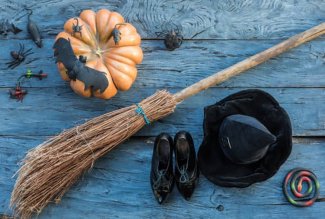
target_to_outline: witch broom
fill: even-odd
[[[186,88],[175,94],[172,94],[166,91],[159,91],[144,100],[138,104],[107,113],[92,119],[81,125],[69,129],[50,139],[28,152],[18,172],[18,177],[11,198],[11,205],[14,209],[16,214],[23,218],[28,218],[34,213],[40,213],[43,208],[51,201],[59,202],[64,193],[73,185],[84,172],[93,166],[95,160],[102,156],[133,135],[144,126],[157,120],[165,117],[174,112],[176,105],[191,96],[214,85],[221,83],[232,77],[288,50],[320,36],[325,33],[325,22],[306,31],[292,37],[270,48],[202,80]]]

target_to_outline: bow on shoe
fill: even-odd
[[[189,182],[189,178],[187,170],[187,168],[184,164],[183,166],[180,167],[182,168],[179,168],[180,175],[179,182],[182,183],[187,183]]]
[[[170,186],[170,182],[166,177],[166,172],[165,170],[162,170],[158,171],[158,176],[156,181],[154,182],[153,187],[156,190],[160,192],[169,192]]]

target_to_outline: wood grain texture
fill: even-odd
[[[171,52],[166,50],[162,41],[150,41],[146,40],[142,42],[142,48],[144,52],[144,59],[142,64],[138,65],[139,72],[136,82],[133,86],[139,88],[183,88],[192,84],[214,73],[230,66],[270,47],[282,40],[213,40],[205,41],[197,40],[184,42],[181,48]],[[227,87],[232,88],[239,87],[243,88],[248,87],[325,87],[325,40],[319,39],[310,42],[272,59],[261,65],[249,70],[242,74],[225,82],[217,87]],[[12,40],[8,41],[0,40],[1,55],[0,58],[0,73],[5,80],[0,80],[0,87],[10,87],[14,86],[18,76],[23,73],[29,68],[36,72],[41,69],[49,74],[48,79],[40,81],[33,78],[26,86],[39,87],[64,87],[68,85],[63,82],[56,67],[52,49],[54,38],[44,40],[44,48],[40,49],[36,48],[31,40]],[[19,49],[19,42],[22,42],[26,48],[33,48],[34,54],[27,57],[24,63],[12,70],[8,70],[5,63],[11,60],[10,51]],[[181,81],[174,79],[181,77]]]
[[[0,0],[0,19],[8,18],[25,30],[17,35],[0,36],[0,215],[13,213],[8,207],[10,194],[16,179],[11,177],[18,169],[18,164],[28,150],[43,142],[46,138],[95,116],[138,102],[153,93],[158,89],[166,88],[174,93],[195,82],[274,45],[284,39],[325,21],[325,0],[227,0],[223,1],[203,0],[99,0],[95,1],[83,0]],[[288,204],[281,192],[282,179],[288,170],[298,166],[310,168],[317,174],[321,183],[321,198],[325,197],[325,172],[323,172],[325,151],[325,76],[325,36],[290,51],[215,87],[191,98],[178,106],[174,114],[142,130],[134,137],[98,161],[90,172],[66,194],[59,205],[50,204],[39,218],[192,218],[282,218],[287,217],[312,218],[322,218],[325,213],[324,202],[318,202],[310,208],[296,208]],[[201,176],[199,185],[191,201],[187,202],[183,200],[175,188],[166,205],[158,206],[150,190],[149,179],[150,162],[154,136],[163,131],[173,134],[182,129],[190,131],[194,137],[197,150],[202,139],[203,106],[212,104],[228,95],[246,88],[260,88],[272,94],[288,112],[292,122],[294,135],[304,137],[294,139],[293,151],[289,159],[272,179],[245,189],[233,189],[217,187]],[[105,8],[119,12],[137,28],[143,39],[144,61],[138,66],[139,72],[137,81],[129,92],[121,92],[111,100],[84,99],[73,93],[67,84],[61,80],[54,63],[52,46],[54,38],[58,32],[62,31],[64,22],[69,18],[76,16],[84,9],[98,9]],[[43,81],[33,80],[26,84],[30,92],[22,103],[9,99],[8,88],[14,86],[15,79],[28,68],[35,72],[42,69],[49,74],[49,78]],[[33,19],[39,24],[44,40],[44,48],[39,50],[29,38],[26,29],[27,16],[20,17],[25,13],[22,9],[26,5],[34,10]],[[166,51],[163,42],[156,32],[168,30],[176,27],[180,28],[186,39],[180,48],[172,52]],[[24,43],[26,48],[33,48],[34,54],[28,57],[25,63],[13,70],[8,70],[5,64],[10,60],[9,52],[18,48],[19,42]],[[217,211],[217,205],[224,205],[224,211]]]
[[[282,193],[282,181],[286,173],[294,166],[308,167],[316,173],[322,183],[325,179],[322,168],[325,164],[324,140],[312,139],[307,142],[295,138],[292,154],[276,175],[269,180],[244,189],[218,187],[208,181],[201,175],[199,184],[194,193],[191,201],[187,202],[180,195],[175,187],[166,205],[161,206],[156,203],[150,189],[149,178],[150,163],[153,144],[153,138],[133,138],[95,163],[94,168],[84,175],[83,179],[72,188],[63,198],[59,205],[52,204],[37,218],[56,218],[60,215],[64,218],[75,218],[77,214],[84,218],[114,218],[118,217],[125,218],[220,218],[228,217],[237,218],[257,218],[268,215],[272,218],[285,217],[292,215],[302,214],[302,218],[314,218],[325,213],[324,202],[318,202],[310,208],[296,208],[288,204]],[[5,137],[0,137],[0,148],[2,152],[0,156],[0,188],[3,192],[0,198],[0,213],[11,213],[7,207],[9,201],[10,193],[14,183],[12,176],[18,168],[17,164],[24,156],[26,151],[44,140],[42,137],[23,137],[19,138]],[[195,136],[196,150],[201,142],[202,137]],[[217,205],[224,205],[224,211],[217,211]],[[320,194],[325,194],[325,188],[321,186]],[[319,162],[309,162],[315,159]]]
[[[119,12],[138,29],[141,36],[146,39],[153,39],[157,38],[156,32],[166,31],[174,28],[178,26],[181,30],[184,36],[188,39],[193,37],[199,39],[273,39],[286,38],[303,31],[324,21],[325,3],[323,0],[315,0],[311,1],[305,0],[289,0],[285,1],[281,0],[262,0],[258,1],[248,0],[228,0],[224,1],[202,0],[195,0],[190,3],[185,0],[141,0],[137,1],[129,0],[97,0],[99,1],[77,0],[64,1],[58,0],[22,0],[18,2],[13,0],[5,1],[1,5],[2,16],[15,20],[18,26],[24,27],[27,17],[20,18],[24,13],[23,9],[24,4],[34,10],[34,19],[38,22],[44,37],[53,36],[62,30],[64,22],[69,18],[76,16],[84,9],[89,9],[97,10],[101,8],[105,8]],[[26,32],[20,34],[14,37],[21,38],[27,38]]]
[[[205,78],[174,94],[174,97],[177,102],[181,102],[186,99],[202,91],[211,87],[222,83],[228,80],[233,77],[238,75],[263,63],[289,50],[314,39],[325,34],[325,22],[321,24],[311,28],[305,31],[295,35],[269,48],[231,66],[225,69],[211,75]]]
[[[12,100],[8,100],[7,89],[0,89],[0,102],[7,103],[0,105],[0,116],[4,122],[0,124],[0,135],[41,135],[49,136],[57,134],[65,129],[72,127],[83,122],[88,119],[116,109],[134,104],[155,92],[156,88],[148,88],[144,89],[136,88],[132,88],[129,92],[121,93],[109,101],[82,98],[73,93],[70,88],[57,88],[29,89],[30,93],[26,97],[22,103]],[[274,88],[270,89],[262,89],[272,94],[287,111],[291,119],[294,136],[321,136],[325,135],[325,107],[324,103],[325,93],[325,88],[285,88],[277,89]],[[154,136],[164,131],[174,133],[181,129],[187,130],[193,133],[202,133],[203,109],[205,106],[210,105],[233,93],[240,91],[242,89],[212,88],[192,97],[178,106],[173,114],[146,127],[136,134],[138,136]],[[175,93],[176,89],[171,89],[171,93]]]

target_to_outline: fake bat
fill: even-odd
[[[75,55],[71,46],[70,41],[64,38],[59,38],[55,43],[53,47],[54,51],[54,55],[56,58],[56,63],[61,62],[67,70],[67,75],[72,81],[77,79],[83,82],[85,86],[84,90],[90,88],[94,91],[100,90],[101,94],[105,91],[109,84],[107,77],[105,76],[105,72],[98,71],[89,67],[85,66],[85,62],[84,57],[80,56],[78,60]]]
[[[10,32],[14,33],[15,34],[16,34],[22,31],[22,30],[17,27],[7,19],[3,20],[1,20],[0,23],[0,34],[2,35],[6,35]]]

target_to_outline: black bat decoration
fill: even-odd
[[[56,58],[56,62],[61,62],[67,70],[68,77],[72,80],[76,80],[77,79],[81,81],[85,84],[85,90],[92,87],[92,91],[100,90],[101,94],[105,91],[109,84],[107,77],[105,75],[106,73],[87,67],[84,62],[84,57],[80,56],[78,60],[74,53],[69,40],[63,38],[59,38],[55,43],[53,47],[54,49],[54,55]]]
[[[15,34],[16,34],[22,31],[22,30],[17,27],[7,19],[3,20],[1,20],[0,23],[0,34],[2,35],[6,35],[10,32],[14,33]]]

